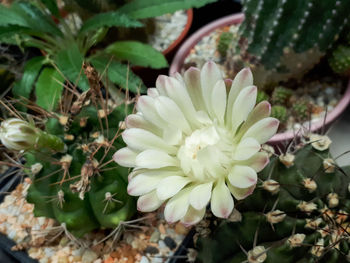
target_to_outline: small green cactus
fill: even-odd
[[[292,107],[292,111],[294,115],[297,119],[297,120],[302,121],[306,120],[309,118],[310,112],[309,106],[307,102],[307,101],[300,99],[294,103]]]
[[[293,92],[293,91],[282,86],[277,86],[279,87],[274,88],[272,95],[272,103],[275,104],[281,105],[285,105],[289,98],[292,96]]]
[[[350,73],[350,46],[339,45],[339,46],[334,49],[329,59],[329,64],[334,72],[336,73],[345,75]]]
[[[267,101],[269,100],[269,96],[266,92],[259,90],[257,93],[257,102],[256,102],[257,104],[263,101]]]
[[[286,107],[278,105],[273,105],[271,109],[271,117],[277,118],[282,123],[286,122],[287,118],[287,111]]]
[[[259,262],[270,263],[281,262],[285,263],[322,262],[332,263],[341,262],[347,262],[350,249],[349,243],[350,183],[349,168],[338,168],[334,163],[328,161],[331,157],[328,151],[329,139],[325,136],[312,136],[309,143],[299,146],[296,152],[284,154],[279,157],[274,157],[259,176],[261,183],[251,196],[235,205],[236,210],[227,221],[219,222],[213,222],[211,234],[207,237],[200,237],[196,243],[199,249],[198,262],[213,263],[219,262],[228,263],[248,262],[252,263]],[[326,143],[328,147],[323,147]]]
[[[67,89],[63,94],[59,103],[60,107],[59,113],[55,112],[56,108],[41,109],[41,112],[48,112],[40,121],[41,126],[46,127],[44,131],[22,120],[2,123],[0,138],[8,148],[25,151],[24,156],[26,161],[25,166],[32,183],[28,191],[27,202],[34,204],[34,215],[47,217],[55,219],[73,234],[79,237],[95,229],[104,228],[116,228],[122,221],[126,221],[136,212],[136,204],[135,199],[127,194],[127,181],[128,169],[119,166],[112,160],[114,152],[124,146],[119,134],[125,125],[123,121],[126,114],[131,112],[132,104],[124,103],[124,98],[118,97],[121,101],[105,99],[112,95],[103,95],[104,87],[96,70],[90,66],[84,64],[84,70],[90,85],[89,89],[80,94],[71,82],[68,86],[75,90],[71,93],[71,88]],[[18,139],[7,136],[15,132]],[[108,87],[109,92],[112,92],[112,87]],[[22,143],[18,142],[19,137]]]
[[[233,36],[234,35],[230,32],[224,32],[220,35],[219,39],[217,49],[221,56],[222,57],[226,57],[227,51],[231,42],[232,42]]]

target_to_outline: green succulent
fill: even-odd
[[[288,116],[287,115],[287,111],[286,107],[278,105],[273,105],[271,109],[271,117],[277,118],[282,123],[286,122]]]

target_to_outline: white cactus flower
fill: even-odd
[[[238,73],[234,80],[223,80],[220,70],[214,62],[207,62],[201,70],[192,67],[186,71],[183,78],[178,73],[175,77],[159,76],[156,82],[156,88],[149,88],[147,96],[141,96],[137,102],[137,114],[129,115],[126,119],[126,129],[122,135],[127,147],[115,152],[114,159],[119,165],[135,168],[129,176],[128,194],[139,197],[137,205],[140,211],[148,212],[155,210],[165,203],[165,219],[169,222],[175,222],[179,220],[186,225],[195,224],[203,218],[207,204],[210,203],[213,214],[218,217],[228,218],[234,207],[234,201],[231,194],[239,201],[252,193],[257,182],[257,172],[261,171],[269,161],[267,152],[260,151],[262,145],[276,133],[279,123],[277,119],[270,117],[270,104],[266,101],[258,104],[255,108],[257,89],[253,84],[252,72],[247,68]]]

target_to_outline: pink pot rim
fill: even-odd
[[[185,59],[189,53],[192,48],[196,45],[198,41],[211,32],[217,28],[240,23],[244,19],[244,15],[240,12],[239,14],[229,15],[214,21],[203,27],[197,31],[181,45],[174,58],[169,69],[169,75],[173,75],[175,73],[180,71]],[[337,119],[350,103],[350,81],[349,81],[345,92],[343,96],[333,110],[327,113],[326,119],[323,118],[316,122],[311,124],[310,131],[314,132],[320,129],[325,125],[326,126],[333,122]],[[267,143],[274,144],[279,144],[284,141],[288,141],[292,139],[296,136],[298,136],[298,132],[292,130],[276,134]]]

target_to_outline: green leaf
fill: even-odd
[[[59,11],[56,0],[41,0],[41,1],[49,10],[54,16],[58,16],[59,15]]]
[[[126,60],[135,65],[146,67],[156,68],[155,69],[167,67],[168,63],[162,53],[156,50],[150,45],[134,41],[120,41],[112,44],[108,46],[105,50],[106,53],[114,55],[118,59],[122,60]]]
[[[51,34],[54,36],[63,36],[62,32],[60,30],[49,15],[44,14],[42,11],[35,6],[27,2],[20,2],[12,5],[11,8],[13,10],[23,18],[26,22],[26,26],[35,31],[47,33]]]
[[[79,33],[83,33],[87,31],[94,30],[98,29],[105,26],[110,27],[116,26],[117,27],[142,27],[143,25],[142,23],[136,20],[131,18],[127,15],[119,12],[108,12],[104,13],[98,14],[87,20],[83,25]]]
[[[36,96],[36,104],[41,107],[49,111],[53,111],[57,106],[62,94],[63,87],[62,82],[63,84],[64,79],[59,72],[52,68],[45,68],[41,73],[36,84],[35,92]]]
[[[119,11],[129,15],[129,16],[133,18],[140,19],[148,18],[162,15],[168,13],[172,13],[178,10],[184,10],[192,8],[198,8],[203,6],[209,3],[215,2],[217,0],[135,0],[126,4],[117,11]]]
[[[73,84],[77,84],[83,91],[89,90],[89,83],[83,69],[82,70],[83,64],[83,60],[84,60],[83,56],[80,52],[78,46],[75,44],[71,44],[70,48],[60,51],[57,55],[55,61],[59,69],[65,77],[66,76]]]
[[[21,80],[17,83],[15,85],[13,89],[12,90],[13,94],[17,97],[20,97],[29,98],[31,92],[34,85],[34,83],[45,61],[45,57],[41,56],[38,56],[33,58],[27,62],[24,68],[24,71]]]
[[[29,26],[25,18],[22,17],[21,14],[15,11],[10,8],[3,6],[5,5],[0,4],[0,15],[1,19],[0,20],[0,24],[1,26],[14,25],[25,26],[25,27]]]
[[[89,60],[96,69],[97,69],[100,74],[107,73],[109,78],[111,82],[118,85],[124,89],[129,88],[127,89],[135,93],[139,92],[144,93],[146,90],[146,88],[142,81],[138,76],[134,74],[128,66],[114,60],[112,60],[106,57],[95,57]]]

